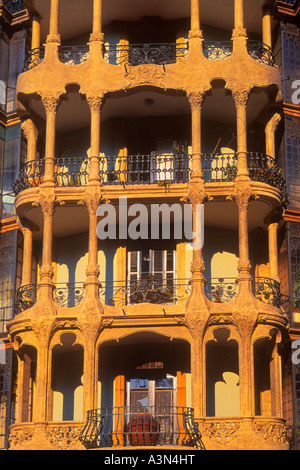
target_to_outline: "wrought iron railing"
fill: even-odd
[[[59,50],[59,59],[64,63],[70,65],[76,65],[80,64],[84,62],[88,59],[89,55],[89,47],[86,43],[86,45],[66,46],[61,46]]]
[[[164,304],[173,304],[186,301],[190,294],[190,285],[188,279],[178,279],[168,278],[163,279],[155,278],[155,276],[148,275],[147,277],[139,280],[106,282],[102,283],[99,289],[99,297],[105,304],[113,306],[123,306],[143,303]]]
[[[249,176],[252,181],[258,181],[263,182],[280,190],[282,199],[282,203],[285,208],[288,204],[288,197],[286,189],[286,183],[284,178],[282,175],[282,169],[278,167],[278,166],[274,158],[259,152],[248,152],[248,164]]]
[[[170,304],[178,304],[187,301],[191,293],[190,279],[175,279],[171,278],[159,279],[149,275],[148,278],[138,280],[123,282],[119,281],[104,282],[100,284],[99,291],[99,298],[106,305],[122,307],[122,306],[146,303],[165,305]],[[280,283],[270,278],[260,277],[252,279],[252,290],[255,297],[263,302],[278,308],[281,308],[285,303],[289,302],[289,298],[282,294],[280,288]],[[205,286],[205,294],[212,302],[224,303],[232,300],[237,296],[238,290],[237,278],[207,278]],[[78,306],[83,300],[85,296],[85,288],[83,283],[57,283],[53,285],[53,299],[57,305],[67,308]],[[16,294],[15,313],[20,313],[32,307],[36,303],[39,286],[35,284],[23,285],[18,289]]]
[[[254,278],[252,283],[253,289],[254,294],[257,299],[263,302],[271,305],[280,309],[286,301],[286,297],[281,293],[280,286],[280,282],[270,278],[260,277],[258,278]]]
[[[44,163],[42,159],[31,161],[25,163],[21,168],[18,179],[15,183],[13,188],[16,195],[22,191],[26,189],[36,187],[40,185],[43,181],[44,167]]]
[[[212,42],[204,41],[203,53],[206,58],[210,60],[222,60],[226,59],[232,55],[233,50],[233,46],[231,41],[218,41]]]
[[[160,65],[176,63],[185,58],[188,54],[188,45],[185,43],[151,43],[147,44],[114,45],[109,44],[105,44],[104,51],[104,59],[108,62],[114,65],[128,65],[133,66],[145,64],[155,64]]]
[[[77,306],[83,301],[85,294],[85,289],[83,284],[77,283],[58,283],[53,286],[53,299],[56,304],[62,307],[69,308]],[[38,297],[38,293],[39,285],[35,284],[29,284],[20,287],[17,291],[16,296],[15,310],[15,314],[20,313],[34,306],[36,302]]]
[[[287,297],[281,293],[280,284],[279,282],[273,279],[264,277],[259,277],[257,278],[253,278],[252,283],[252,291],[254,296],[259,300],[275,307],[280,308],[288,301]],[[205,292],[207,297],[214,302],[223,303],[231,301],[237,296],[238,290],[237,278],[212,278],[207,280],[205,288]]]
[[[32,49],[26,52],[25,55],[23,66],[23,70],[24,72],[30,70],[37,65],[42,62],[45,56],[45,48],[43,45],[43,47]]]
[[[214,302],[223,303],[228,302],[234,299],[237,295],[238,290],[238,286],[236,278],[210,278],[206,280],[205,290],[205,294],[210,300]]]
[[[88,183],[90,163],[88,157],[61,157],[56,159],[54,177],[57,185],[61,187],[82,186]]]
[[[257,41],[253,40],[248,40],[248,52],[253,59],[266,65],[273,66],[275,65],[275,60],[273,52],[271,48],[267,45],[262,42]]]
[[[53,175],[56,184],[61,187],[83,186],[83,185],[87,184],[89,177],[89,159],[85,157],[77,158],[79,157],[61,157],[56,159],[55,168]],[[14,183],[14,191],[17,196],[22,190],[38,186],[43,183],[44,171],[44,160],[40,159],[34,161],[30,161],[24,164],[20,171],[18,180]]]
[[[125,406],[117,407],[97,409],[88,411],[86,423],[79,437],[79,439],[87,449],[91,449],[111,447],[170,446],[185,446],[194,447],[200,450],[205,450],[201,434],[194,419],[194,412],[192,408],[177,407],[169,406],[150,406],[146,408],[138,406],[134,407]]]
[[[202,163],[203,179],[208,182],[212,181],[233,181],[237,174],[237,158],[235,153],[214,154],[206,153],[202,155]]]
[[[180,154],[165,154],[161,155],[155,154],[149,155],[133,155],[113,157],[106,156],[101,158],[100,163],[100,176],[102,184],[141,184],[174,182],[188,182],[190,175],[190,155]]]

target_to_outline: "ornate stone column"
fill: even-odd
[[[51,42],[55,42],[60,43],[60,36],[58,30],[59,10],[59,0],[51,0],[50,15],[50,19],[49,34],[47,38],[47,43]]]
[[[102,32],[102,0],[94,0],[93,9],[93,31],[90,37],[90,41],[103,41],[104,37],[103,33]]]
[[[42,260],[42,264],[40,272],[40,295],[44,294],[52,300],[52,281],[54,274],[52,264],[52,255],[53,233],[53,220],[56,200],[55,193],[53,188],[44,188],[40,190],[38,204],[42,209],[44,221],[43,228],[43,239]]]
[[[202,54],[203,48],[203,34],[200,28],[200,0],[191,0],[191,24],[189,34],[190,47],[189,48],[189,54],[191,55],[195,54],[197,56],[199,53]]]
[[[275,135],[275,133],[281,120],[281,117],[279,113],[275,113],[270,119],[267,124],[265,128],[266,148],[266,155],[271,157],[275,159],[276,157]]]
[[[90,108],[91,114],[91,146],[90,167],[89,182],[96,182],[96,183],[100,182],[100,173],[99,175],[100,167],[100,124],[101,126],[100,117],[100,113],[103,101],[103,96],[87,96],[87,100]]]
[[[100,268],[98,262],[98,248],[97,225],[97,209],[100,203],[101,197],[101,191],[99,186],[91,186],[86,189],[84,202],[87,208],[89,216],[89,240],[88,263],[86,270],[86,296],[91,295],[98,298],[99,281],[98,279],[100,272]]]
[[[271,214],[267,221],[268,227],[268,232],[269,254],[269,272],[270,278],[276,280],[274,281],[280,282],[279,272],[278,249],[278,230],[279,222],[280,218],[278,214]]]
[[[242,0],[235,0],[234,5],[234,27],[236,32],[245,33],[244,24],[244,1]]]
[[[193,384],[192,395],[192,405],[195,411],[195,418],[203,417],[204,413],[203,393],[205,385],[204,380],[204,369],[203,340],[206,324],[210,315],[208,301],[204,293],[205,280],[204,275],[205,268],[202,253],[202,247],[194,244],[193,249],[193,258],[191,266],[191,293],[186,305],[186,320],[192,336],[191,349],[191,371]],[[201,114],[202,106],[205,94],[205,90],[188,93],[192,116],[192,171],[191,178],[188,189],[188,199],[192,207],[192,224],[194,233],[201,228],[197,225],[197,209],[203,204],[205,196],[205,192],[202,169],[201,155]]]
[[[32,27],[31,44],[31,48],[32,50],[41,48],[40,47],[40,20],[41,20],[39,15],[35,13],[32,18]]]
[[[45,166],[43,182],[54,186],[55,181],[54,177],[55,159],[55,149],[56,127],[56,116],[57,110],[59,103],[59,97],[48,95],[46,96],[42,96],[42,100],[45,107],[46,113],[46,132],[45,155]]]
[[[272,21],[271,12],[271,8],[267,6],[266,6],[264,7],[263,8],[262,29],[263,37],[263,43],[270,47],[272,50],[272,34],[271,19]]]
[[[32,246],[33,234],[32,230],[27,222],[23,219],[17,218],[17,222],[21,231],[23,235],[23,253],[22,274],[22,278],[21,285],[23,286],[31,284],[32,257]]]
[[[30,162],[34,162],[36,158],[36,150],[38,134],[37,128],[31,119],[26,119],[22,124],[21,126],[25,136],[27,140],[27,163]]]
[[[200,1],[198,0],[191,0],[191,31],[199,31],[200,29]]]
[[[249,92],[250,91],[242,89],[240,90],[233,91],[233,97],[234,97],[237,114],[237,150],[238,168],[237,177],[244,178],[248,179],[249,175],[248,169],[247,154],[247,104],[248,100]]]

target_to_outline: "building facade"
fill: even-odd
[[[7,327],[16,362],[16,416],[9,435],[10,449],[75,449],[153,445],[160,447],[191,447],[211,449],[288,449],[295,444],[290,431],[298,418],[294,404],[299,376],[291,359],[292,341],[297,338],[297,312],[292,312],[291,289],[297,299],[297,250],[294,232],[298,218],[297,141],[299,105],[292,104],[285,72],[300,60],[289,41],[291,29],[297,39],[297,3],[289,6],[263,0],[155,1],[84,0],[50,0],[29,0],[24,2],[31,19],[31,44],[25,51],[24,69],[17,81],[16,101],[24,142],[25,159],[14,184],[15,217],[22,243],[22,274],[16,298],[16,314]],[[197,209],[204,205],[204,245],[195,245],[174,216],[189,207],[193,229],[197,229]],[[162,217],[154,225],[151,216],[153,205],[162,205]],[[99,223],[108,212],[106,238],[99,233]],[[144,428],[137,432],[139,418]]]

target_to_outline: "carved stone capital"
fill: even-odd
[[[100,266],[97,264],[93,265],[87,265],[86,270],[86,275],[87,277],[92,276],[98,277],[100,274]]]
[[[91,112],[100,112],[100,110],[101,110],[104,98],[104,94],[102,95],[87,95],[86,98],[90,108]]]
[[[43,265],[40,270],[40,275],[41,281],[45,278],[49,279],[53,279],[54,275],[54,273],[52,265]]]
[[[196,260],[191,262],[191,272],[193,275],[198,274],[203,274],[205,270],[205,265],[203,260]]]
[[[247,30],[244,28],[236,28],[238,29],[234,29],[232,35],[232,39],[237,38],[238,38],[242,37],[247,38]]]
[[[53,217],[55,208],[56,199],[54,190],[50,188],[45,189],[47,190],[40,190],[38,200],[38,204],[42,209],[44,216]]]
[[[46,42],[47,44],[52,43],[56,43],[60,44],[61,42],[61,38],[60,34],[49,34],[47,37]]]
[[[101,200],[101,191],[100,187],[96,186],[92,186],[88,187],[87,185],[86,190],[84,197],[84,202],[88,210],[89,215],[96,215],[96,212]]]
[[[196,110],[202,107],[205,96],[206,90],[202,89],[204,90],[193,91],[187,92],[187,96],[192,110]]]
[[[198,181],[192,181],[189,183],[188,190],[188,199],[190,203],[193,207],[194,206],[202,204],[205,198],[205,191],[203,179]]]
[[[245,272],[250,274],[251,270],[251,264],[249,260],[245,260],[247,261],[239,261],[238,264],[238,271],[239,273],[244,272],[245,274]]]
[[[235,90],[232,92],[233,98],[234,98],[236,107],[246,107],[248,102],[249,96],[249,90],[247,89],[238,89],[240,90]]]
[[[251,183],[247,180],[238,180],[240,181],[236,181],[236,184],[234,193],[234,197],[239,208],[239,210],[246,210],[248,207],[250,200],[252,196],[252,192]]]
[[[199,39],[203,39],[203,34],[202,30],[190,30],[189,33],[188,38],[191,39],[197,38]]]
[[[60,96],[62,95],[43,94],[41,94],[42,101],[44,105],[46,112],[47,113],[52,112],[56,112],[58,108],[60,101]]]
[[[104,42],[104,33],[98,32],[93,32],[95,33],[91,33],[90,36],[89,41],[92,42]]]

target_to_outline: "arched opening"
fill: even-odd
[[[273,332],[270,332],[270,337],[258,339],[253,345],[254,357],[254,374],[255,396],[255,415],[268,416],[276,416],[277,410],[277,402],[278,396],[276,390],[276,375],[279,371],[276,371],[278,357],[276,350],[276,334],[274,330]]]
[[[188,437],[186,427],[187,414],[189,409],[191,392],[190,357],[190,347],[187,342],[174,339],[154,333],[145,332],[131,335],[121,339],[118,343],[109,343],[101,345],[99,349],[99,390],[98,399],[103,426],[99,432],[99,440],[100,446],[111,445],[137,445],[144,446],[148,444],[156,445],[183,443]]]
[[[206,412],[207,416],[214,416],[218,417],[227,416],[239,416],[240,412],[239,370],[238,351],[238,343],[234,340],[230,340],[230,334],[229,330],[220,328],[214,332],[215,339],[210,341],[206,345]]]
[[[21,422],[32,422],[34,419],[34,412],[36,384],[37,351],[33,346],[25,345],[20,348],[19,355],[19,367],[18,372],[20,380],[21,388],[20,392],[21,398],[21,408],[19,418]]]
[[[99,390],[98,399],[99,407],[126,406],[142,406],[146,408],[152,406],[189,406],[191,398],[190,353],[190,347],[187,342],[180,340],[171,340],[167,337],[152,333],[141,333],[131,335],[120,340],[117,345],[113,342],[101,345],[99,349]]]
[[[61,344],[53,347],[52,354],[52,375],[51,379],[52,401],[52,417],[53,421],[78,420],[82,420],[83,402],[83,386],[82,382],[83,372],[83,359],[84,353],[81,345],[75,344],[76,338],[75,334],[70,333],[61,334]]]

